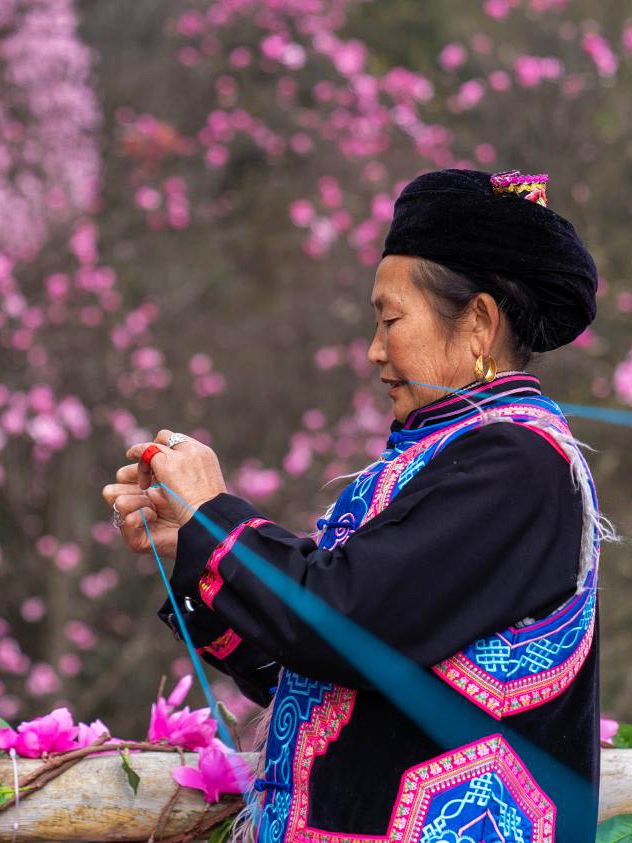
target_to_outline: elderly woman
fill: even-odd
[[[123,467],[103,495],[115,509],[124,538],[137,553],[150,550],[140,514],[145,513],[160,555],[175,559],[172,584],[195,645],[208,663],[233,677],[246,696],[271,709],[262,776],[254,783],[262,804],[257,841],[413,841],[453,843],[594,843],[599,775],[599,725],[596,579],[600,539],[613,537],[609,523],[599,515],[592,476],[558,405],[542,393],[538,377],[525,371],[532,353],[554,349],[572,341],[595,317],[596,266],[570,223],[547,207],[546,176],[444,169],[417,177],[400,194],[371,297],[377,327],[368,353],[393,402],[394,420],[382,456],[353,479],[318,526],[317,541],[298,536],[267,519],[246,500],[227,493],[216,453],[197,441],[162,430],[156,438],[153,459],[144,442],[127,451],[134,464]],[[478,711],[483,724],[467,742],[442,741],[415,723],[306,623],[237,557],[237,541],[406,658],[461,704],[464,715]],[[198,509],[228,535],[216,541],[191,513]],[[543,755],[571,776],[548,774],[540,761]],[[190,505],[149,486],[152,475]],[[569,781],[585,783],[580,802],[569,797]],[[167,602],[158,613],[176,631],[172,609]],[[431,694],[417,705],[443,716]]]

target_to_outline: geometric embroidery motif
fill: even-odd
[[[305,843],[442,843],[554,843],[556,807],[536,783],[502,735],[491,735],[411,768],[404,773],[386,836],[357,836],[318,830],[299,822],[288,839]]]
[[[581,668],[589,652],[594,632],[595,606],[594,571],[588,577],[585,591],[573,597],[557,611],[538,623],[518,628],[513,627],[503,632],[477,640],[460,652],[434,666],[432,670],[458,692],[498,720],[504,716],[513,715],[541,705],[558,696],[568,688]]]

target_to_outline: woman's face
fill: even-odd
[[[476,318],[465,319],[448,341],[433,308],[431,296],[418,288],[409,277],[417,258],[391,255],[383,259],[378,266],[371,299],[376,315],[376,331],[368,352],[368,359],[378,367],[380,378],[394,383],[385,385],[393,402],[394,417],[403,423],[410,412],[475,379],[474,364],[478,353],[489,353],[489,348],[483,347],[478,351],[480,337],[476,330]],[[418,382],[440,386],[445,389],[434,389],[411,382]]]

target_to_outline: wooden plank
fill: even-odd
[[[122,769],[119,755],[103,755],[87,758],[49,783],[41,790],[28,797],[20,806],[20,824],[15,841],[75,841],[120,841],[147,840],[155,827],[161,811],[173,794],[176,786],[170,774],[172,768],[182,763],[178,754],[140,752],[131,754],[131,764],[142,779],[135,796]],[[604,749],[601,756],[601,781],[600,822],[621,813],[632,813],[632,750]],[[182,788],[163,833],[173,836],[192,828],[205,812],[212,814],[223,810],[225,802],[214,806],[207,805],[199,792]],[[0,843],[12,840],[17,810],[13,807],[0,814]],[[11,786],[14,777],[11,761],[3,758],[0,762],[0,783]],[[25,775],[40,765],[41,761],[19,759],[19,775]],[[188,766],[196,766],[196,754],[184,753]],[[252,763],[253,755],[246,755],[247,760]]]
[[[177,753],[131,752],[130,764],[141,778],[135,795],[122,768],[120,754],[107,754],[85,758],[23,801],[20,806],[19,827],[15,841],[118,841],[147,840],[155,827],[162,809],[173,795],[177,786],[170,774],[171,769],[183,763]],[[162,835],[176,835],[192,828],[205,812],[216,813],[224,808],[222,804],[210,805],[204,802],[201,792],[182,787]],[[16,807],[0,812],[0,841],[11,841],[13,837],[13,824],[17,816]],[[13,786],[13,768],[10,760],[2,759],[0,763],[0,784]],[[18,759],[19,776],[23,776],[42,764],[39,760]],[[184,755],[187,766],[197,766],[197,754],[188,752]]]

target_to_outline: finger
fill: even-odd
[[[116,506],[121,516],[126,517],[130,514],[136,511],[144,508],[153,509],[151,502],[145,494],[129,495],[131,494],[121,494],[115,499]]]
[[[156,443],[167,445],[169,439],[173,432],[173,431],[166,429],[161,429],[157,434],[154,441]]]
[[[123,466],[116,471],[116,479],[117,483],[137,483],[138,477],[138,463],[137,462]]]
[[[139,485],[134,483],[116,483],[106,485],[102,490],[102,494],[107,503],[112,506],[115,501],[117,496],[125,494],[146,495],[145,491],[141,489]]]
[[[143,521],[143,515],[145,519],[145,522],[149,525],[156,521],[158,517],[156,512],[152,509],[145,507],[132,512],[125,517],[125,523],[124,528],[136,531],[140,529],[145,530],[145,524]]]
[[[152,446],[158,447],[164,454],[170,450],[165,446],[160,445],[155,442],[142,442],[132,446],[127,450],[126,455],[127,459],[139,461],[146,449]]]

